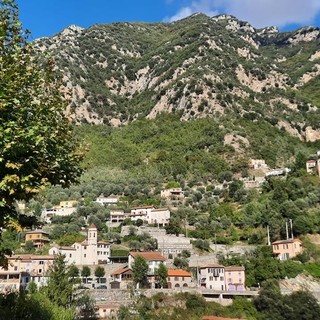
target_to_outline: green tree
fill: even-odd
[[[133,280],[136,285],[138,289],[140,285],[144,287],[147,283],[148,265],[145,259],[141,256],[137,256],[134,261],[132,265],[133,279]]]
[[[83,266],[81,272],[81,276],[86,279],[86,283],[87,283],[87,279],[91,274],[91,269],[87,266]]]
[[[98,283],[100,283],[100,278],[104,277],[105,275],[105,271],[103,267],[99,266],[97,266],[94,273],[96,275],[94,276],[98,278]]]
[[[168,268],[167,270],[167,268],[162,262],[159,266],[159,268],[155,270],[155,278],[158,283],[162,289],[163,288],[167,285]]]
[[[96,307],[95,302],[95,301],[87,292],[78,298],[76,302],[77,310],[77,315],[76,319],[89,320],[93,320],[97,319],[95,307]]]
[[[46,294],[51,301],[59,306],[67,308],[73,305],[74,299],[73,293],[74,289],[73,287],[75,283],[74,279],[70,279],[70,270],[65,261],[65,256],[59,254],[56,258],[48,273],[48,284],[46,288]]]
[[[29,240],[25,242],[24,251],[27,253],[33,253],[35,252],[35,248],[33,242],[34,241]]]
[[[48,184],[59,184],[66,187],[77,180],[81,172],[79,164],[82,157],[70,126],[63,112],[65,106],[60,91],[60,81],[54,72],[53,60],[37,59],[32,44],[27,41],[27,34],[22,31],[21,24],[18,17],[18,9],[14,0],[0,0],[0,7],[0,144],[0,227],[4,227],[8,217],[16,217],[15,204],[16,200],[29,200]]]
[[[79,268],[77,266],[73,265],[72,264],[69,268],[69,276],[73,278],[78,278],[80,273]]]

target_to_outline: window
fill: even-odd
[[[242,278],[239,278],[239,281],[237,282],[242,283]]]
[[[42,269],[39,269],[39,273],[42,273]]]
[[[44,264],[44,261],[39,261],[39,264],[42,265]]]
[[[88,249],[87,248],[87,246],[84,246],[84,250]]]
[[[69,254],[70,259],[72,256],[72,254]]]
[[[228,283],[232,283],[232,278],[229,278],[228,281]]]
[[[179,281],[179,277],[174,277],[174,281]]]
[[[224,281],[224,277],[220,277],[220,281]]]
[[[213,277],[211,275],[209,278],[209,281],[213,281]]]
[[[86,258],[86,254],[84,254],[84,258]]]

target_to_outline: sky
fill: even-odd
[[[255,28],[259,28],[276,25],[281,31],[293,30],[303,26],[320,26],[320,0],[16,0],[20,10],[20,18],[24,29],[31,30],[31,40],[41,37],[54,35],[70,25],[77,25],[85,28],[98,23],[108,23],[124,21],[131,22],[172,22],[186,17],[194,13],[199,12],[212,16],[219,14],[230,14],[242,20],[247,21]]]

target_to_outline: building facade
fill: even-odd
[[[287,240],[282,240],[276,241],[272,243],[272,247],[273,253],[277,255],[279,260],[287,260],[292,258],[299,254],[303,252],[302,244],[301,240],[297,239],[289,239]]]
[[[228,266],[226,267],[225,268],[225,282],[226,286],[225,290],[228,291],[245,291],[245,268],[242,266]]]
[[[207,265],[199,268],[199,278],[200,286],[205,288],[210,289],[221,291],[225,291],[226,290],[225,277],[225,270],[224,266],[215,264],[210,264],[212,265]]]
[[[146,261],[148,265],[148,275],[153,275],[155,274],[155,270],[159,268],[160,264],[163,263],[165,264],[166,260],[166,258],[162,256],[159,252],[129,252],[128,261],[128,265],[129,269],[131,269],[136,257],[140,256],[144,258]]]
[[[95,225],[90,225],[88,229],[88,233],[87,240],[80,243],[75,243],[71,246],[53,246],[49,251],[50,254],[61,254],[65,255],[65,259],[67,264],[69,265],[73,264],[78,265],[96,265],[100,263],[109,263],[109,258],[111,253],[110,244],[106,242],[97,240],[97,229]]]
[[[48,233],[43,231],[44,230],[33,230],[35,231],[30,231],[26,233],[25,238],[25,242],[29,241],[31,241],[32,242],[34,247],[36,248],[40,248],[48,244],[49,244],[50,240],[49,239],[49,235]],[[22,247],[25,246],[25,243],[22,243],[21,245]]]

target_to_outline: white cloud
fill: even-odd
[[[209,16],[213,16],[218,14],[219,12],[213,8],[212,1],[208,0],[202,0],[198,1],[195,1],[191,2],[189,6],[182,7],[176,14],[170,17],[167,17],[163,20],[170,22],[171,22],[182,19],[195,13],[200,12],[205,14]]]
[[[262,27],[274,25],[281,27],[290,24],[312,24],[317,16],[320,12],[320,0],[196,0],[189,3],[191,4],[182,8],[173,16],[165,20],[172,21],[178,20],[196,12],[201,12],[211,16],[220,13],[225,13],[233,15],[242,20],[248,21],[250,23],[255,27]]]

